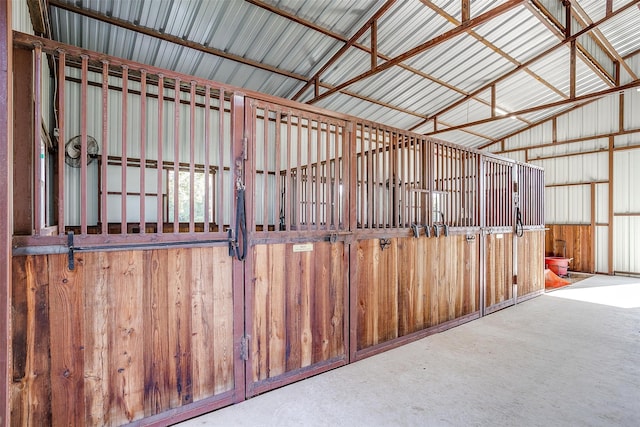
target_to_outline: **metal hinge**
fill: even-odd
[[[250,337],[246,335],[241,338],[240,349],[240,356],[241,360],[246,361],[248,360],[249,352],[249,343]]]
[[[513,275],[513,284],[518,284],[518,277],[517,275]]]

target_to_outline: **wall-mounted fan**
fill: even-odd
[[[79,168],[81,164],[81,144],[82,138],[80,134],[70,139],[65,145],[65,161],[70,167]],[[87,136],[87,165],[90,164],[98,157],[99,147],[97,140],[91,136]]]

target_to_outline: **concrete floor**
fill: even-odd
[[[640,279],[595,276],[450,330],[364,360],[282,388],[180,424],[184,426],[530,426],[640,426]]]

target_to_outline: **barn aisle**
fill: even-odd
[[[625,426],[638,425],[640,418],[640,279],[602,276],[596,276],[444,332],[315,377],[305,380],[180,424],[184,426],[281,426],[468,425],[555,425]]]

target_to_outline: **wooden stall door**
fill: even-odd
[[[245,302],[246,396],[250,397],[347,363],[347,325],[349,261],[349,246],[344,240],[349,233],[346,191],[348,187],[348,131],[345,123],[336,119],[249,98],[245,103],[247,147],[246,189],[248,212],[247,223],[249,248],[245,268]]]

